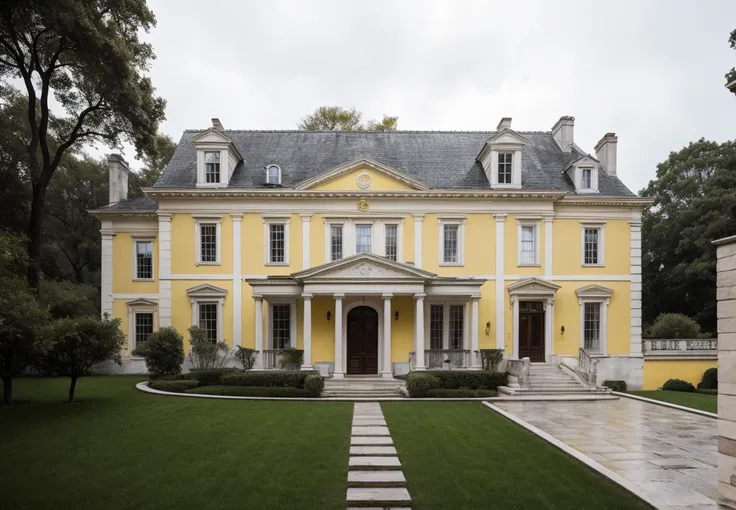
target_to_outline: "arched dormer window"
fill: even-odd
[[[281,168],[277,165],[269,165],[266,170],[267,171],[266,180],[267,184],[272,185],[281,185]]]

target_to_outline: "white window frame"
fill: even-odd
[[[582,193],[598,193],[598,171],[595,167],[591,166],[583,166],[579,167],[575,167],[574,175],[575,177],[574,181],[575,183],[576,191]],[[590,170],[591,174],[591,186],[587,188],[582,187],[582,176],[583,170]]]
[[[355,254],[359,253],[357,245],[357,233],[358,227],[370,227],[371,231],[370,240],[371,238],[371,243],[370,250],[364,253],[376,253],[376,228],[375,221],[359,221],[361,220],[353,222],[353,228],[354,234],[352,237],[352,253]]]
[[[132,278],[133,282],[150,282],[155,281],[156,273],[156,245],[154,237],[132,237]],[[151,278],[138,278],[138,272],[137,243],[149,242],[153,244],[152,255],[152,267]]]
[[[604,221],[599,223],[581,223],[581,267],[605,267],[605,225]],[[586,229],[595,229],[599,230],[598,247],[598,263],[594,264],[585,264],[585,233]]]
[[[514,151],[496,151],[497,165],[497,173],[496,178],[499,185],[506,185],[513,184],[514,180],[514,173],[513,169],[514,159]],[[506,156],[510,156],[511,159],[510,164],[511,170],[509,175],[511,182],[505,183],[500,183],[500,158],[502,155]],[[504,162],[505,165],[508,162]]]
[[[217,304],[217,342],[223,342],[224,302],[224,297],[206,297],[197,297],[189,298],[192,306],[192,326],[199,326],[199,309],[201,304]]]
[[[493,145],[491,152],[491,157],[490,164],[491,168],[490,177],[492,188],[501,189],[518,189],[522,188],[521,177],[522,148],[516,145],[506,145],[501,144]],[[512,183],[498,183],[498,157],[499,153],[512,153]]]
[[[342,225],[343,229],[343,258],[355,255],[357,246],[356,225],[372,225],[372,246],[371,253],[378,255],[385,256],[385,225],[397,225],[397,262],[402,262],[404,255],[404,243],[403,238],[405,217],[392,215],[383,217],[357,217],[347,216],[323,217],[325,228],[325,263],[331,262],[331,226]]]
[[[541,267],[540,252],[540,219],[517,219],[517,267]],[[523,227],[534,227],[534,261],[531,263],[522,263],[521,259],[522,245],[522,233]]]
[[[469,350],[470,341],[469,332],[469,309],[470,305],[466,298],[460,297],[454,299],[436,300],[438,299],[425,300],[424,326],[425,328],[425,350],[431,350],[431,344],[430,332],[431,328],[431,305],[442,306],[443,314],[442,350],[450,350],[449,344],[450,338],[450,307],[454,305],[459,305],[463,307],[463,333],[461,350]]]
[[[347,227],[345,222],[337,221],[326,223],[326,245],[325,250],[326,258],[326,262],[333,262],[341,259],[332,259],[332,228],[339,226],[342,230],[342,249],[341,258],[345,258],[347,253],[347,245],[346,241],[347,237]]]
[[[382,232],[381,241],[381,253],[385,256],[387,255],[386,244],[387,226],[396,226],[396,262],[403,262],[403,220],[399,220],[393,221],[389,220],[381,222],[381,228]]]
[[[230,152],[227,145],[216,144],[216,145],[198,148],[197,153],[197,179],[196,188],[218,188],[227,187],[230,175]],[[206,182],[206,175],[205,152],[220,152],[220,183],[210,183]]]
[[[222,241],[221,230],[222,216],[219,215],[215,216],[193,216],[193,218],[195,229],[195,265],[198,266],[202,265],[207,266],[216,266],[221,265],[221,249]],[[216,245],[216,261],[202,261],[201,252],[201,228],[202,224],[215,224],[217,240]]]
[[[280,216],[278,217],[263,217],[264,229],[264,264],[267,266],[290,266],[290,225],[291,217]],[[274,224],[284,224],[284,262],[271,262],[270,237],[270,226]]]
[[[466,218],[459,218],[445,217],[443,218],[438,218],[438,223],[439,227],[438,232],[438,254],[439,266],[448,267],[457,267],[465,265],[464,254]],[[457,262],[446,262],[444,258],[444,251],[445,229],[446,225],[458,225],[458,253]]]
[[[158,308],[154,303],[146,304],[141,303],[137,304],[135,302],[128,304],[128,351],[131,357],[138,359],[142,357],[131,355],[136,346],[135,331],[135,318],[136,314],[151,313],[153,314],[153,333],[159,330],[158,316]]]
[[[266,166],[266,178],[265,182],[269,185],[281,185],[282,183],[282,170],[280,166],[272,163]],[[277,182],[273,183],[269,181],[269,171],[271,167],[276,167],[278,170],[278,177]]]
[[[579,333],[580,341],[580,347],[585,349],[585,304],[600,304],[599,339],[599,350],[590,352],[591,354],[600,355],[607,355],[607,328],[608,306],[610,303],[610,298],[589,298],[578,298],[579,303],[580,327]]]
[[[273,344],[273,323],[272,319],[273,315],[273,305],[290,305],[290,348],[295,348],[297,345],[296,329],[297,331],[297,305],[296,300],[290,299],[274,299],[268,301],[267,324],[268,324],[267,333],[267,345],[266,349],[274,349]]]

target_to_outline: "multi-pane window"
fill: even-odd
[[[580,189],[592,189],[592,169],[588,168],[583,168],[580,175],[581,182]]]
[[[584,346],[586,350],[597,351],[600,349],[600,303],[584,303]]]
[[[272,317],[271,321],[272,333],[273,349],[283,349],[291,347],[291,328],[290,319],[291,305],[287,304],[274,304],[272,307]]]
[[[464,309],[463,305],[451,305],[449,310],[450,314],[449,321],[449,349],[459,350],[463,348]]]
[[[275,165],[270,165],[267,170],[267,184],[281,184],[280,180],[280,171],[279,167]]]
[[[372,225],[356,225],[356,253],[371,252],[372,250]]]
[[[220,183],[220,152],[210,151],[204,152],[205,164],[205,183]]]
[[[430,306],[430,349],[434,349],[439,350],[443,349],[443,305],[433,305]]]
[[[398,225],[385,225],[385,254],[388,259],[393,261],[397,261],[398,253]]]
[[[341,259],[343,256],[343,225],[340,224],[330,225],[330,260],[335,261]]]
[[[218,303],[199,303],[199,328],[203,331],[205,336],[210,342],[215,343],[218,341]]]
[[[513,153],[498,153],[498,184],[512,184],[512,169]]]
[[[536,227],[533,225],[522,225],[520,231],[520,235],[519,264],[537,264],[536,255]]]
[[[584,245],[583,249],[584,259],[583,261],[585,265],[597,265],[601,263],[600,256],[600,236],[601,230],[598,228],[584,228]]]
[[[141,348],[153,332],[153,312],[140,312],[135,314],[134,348]]]
[[[285,235],[285,224],[269,224],[269,263],[284,263],[286,253],[285,244],[286,240]]]
[[[443,244],[442,263],[459,263],[459,225],[455,224],[445,224],[443,227]]]
[[[136,279],[147,280],[153,279],[153,241],[136,241],[135,245],[136,253]]]
[[[217,262],[217,224],[213,223],[200,223],[200,262]]]

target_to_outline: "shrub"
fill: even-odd
[[[704,373],[701,381],[698,385],[698,389],[711,390],[717,390],[718,386],[718,380],[717,367],[707,369]]]
[[[208,339],[202,329],[197,326],[191,326],[188,331],[190,335],[190,360],[194,369],[208,369],[221,368],[225,365],[230,349],[224,342],[213,342]]]
[[[299,370],[303,363],[304,355],[304,351],[294,348],[288,348],[279,351],[281,368],[287,370]]]
[[[439,388],[437,389],[432,389],[427,392],[427,397],[432,398],[474,398],[493,397],[497,396],[497,392],[494,390],[481,390],[459,389],[449,389]]]
[[[647,332],[647,337],[658,339],[672,339],[685,338],[694,339],[702,336],[700,325],[693,319],[682,314],[670,313],[665,313],[658,316],[649,328]]]
[[[305,394],[311,397],[319,397],[324,389],[324,380],[321,375],[315,374],[311,374],[307,376],[304,382],[304,388]]]
[[[716,395],[718,394],[718,390],[716,389],[708,389],[698,388],[697,390],[696,388],[696,393],[706,394],[711,395]]]
[[[502,372],[476,371],[444,370],[439,371],[427,371],[426,373],[430,374],[438,379],[438,384],[437,388],[452,389],[479,389],[494,390],[507,384],[507,374]]]
[[[196,380],[199,384],[201,386],[222,385],[221,380],[224,375],[232,373],[241,373],[235,368],[224,367],[225,368],[199,369],[192,369],[189,373],[185,375],[185,379]]]
[[[234,354],[234,359],[238,362],[243,366],[243,371],[251,370],[253,368],[258,352],[254,349],[249,348],[245,348],[241,346],[236,346],[236,350]]]
[[[237,372],[223,375],[221,379],[221,384],[227,386],[277,387],[289,387],[293,388],[304,389],[305,385],[305,381],[308,376],[316,374],[314,371],[283,371],[275,370],[273,371],[259,371]]]
[[[173,328],[169,327],[165,327],[151,334],[146,342],[145,352],[143,353],[148,371],[154,377],[177,374],[181,373],[181,365],[183,364],[185,356],[183,344],[183,337]]]
[[[435,389],[439,387],[439,380],[430,373],[421,373],[413,372],[407,377],[406,382],[407,391],[408,391],[411,398],[420,398],[427,397],[430,390]]]
[[[178,393],[182,393],[199,386],[198,382],[195,380],[154,380],[149,382],[149,387],[161,391],[173,392]]]
[[[100,297],[97,289],[94,285],[78,284],[66,281],[41,280],[39,290],[39,300],[43,306],[47,308],[52,317],[57,319],[90,316],[97,316],[99,312]]]
[[[678,379],[668,379],[661,388],[664,390],[670,391],[689,392],[694,392],[695,390],[694,386],[690,383],[686,381]]]
[[[483,370],[492,372],[496,372],[500,363],[503,359],[504,349],[481,349],[480,352]]]
[[[284,387],[254,387],[232,386],[207,386],[209,387],[191,389],[186,391],[186,393],[212,395],[241,396],[268,397],[284,398],[287,397],[303,397],[307,396],[305,390],[301,389]]]
[[[625,381],[621,380],[607,380],[603,382],[603,386],[609,388],[614,391],[625,392],[627,391],[627,385]]]

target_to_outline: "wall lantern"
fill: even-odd
[[[564,325],[562,326],[561,327],[560,331],[562,336],[563,334],[564,336],[565,329]]]
[[[485,330],[485,334],[487,337],[490,333],[491,326],[491,322],[489,320],[486,324]]]
[[[331,319],[331,311],[327,311],[326,316],[327,321],[329,322]]]
[[[399,311],[397,311],[399,310],[395,311],[395,321],[398,321],[399,319]]]

